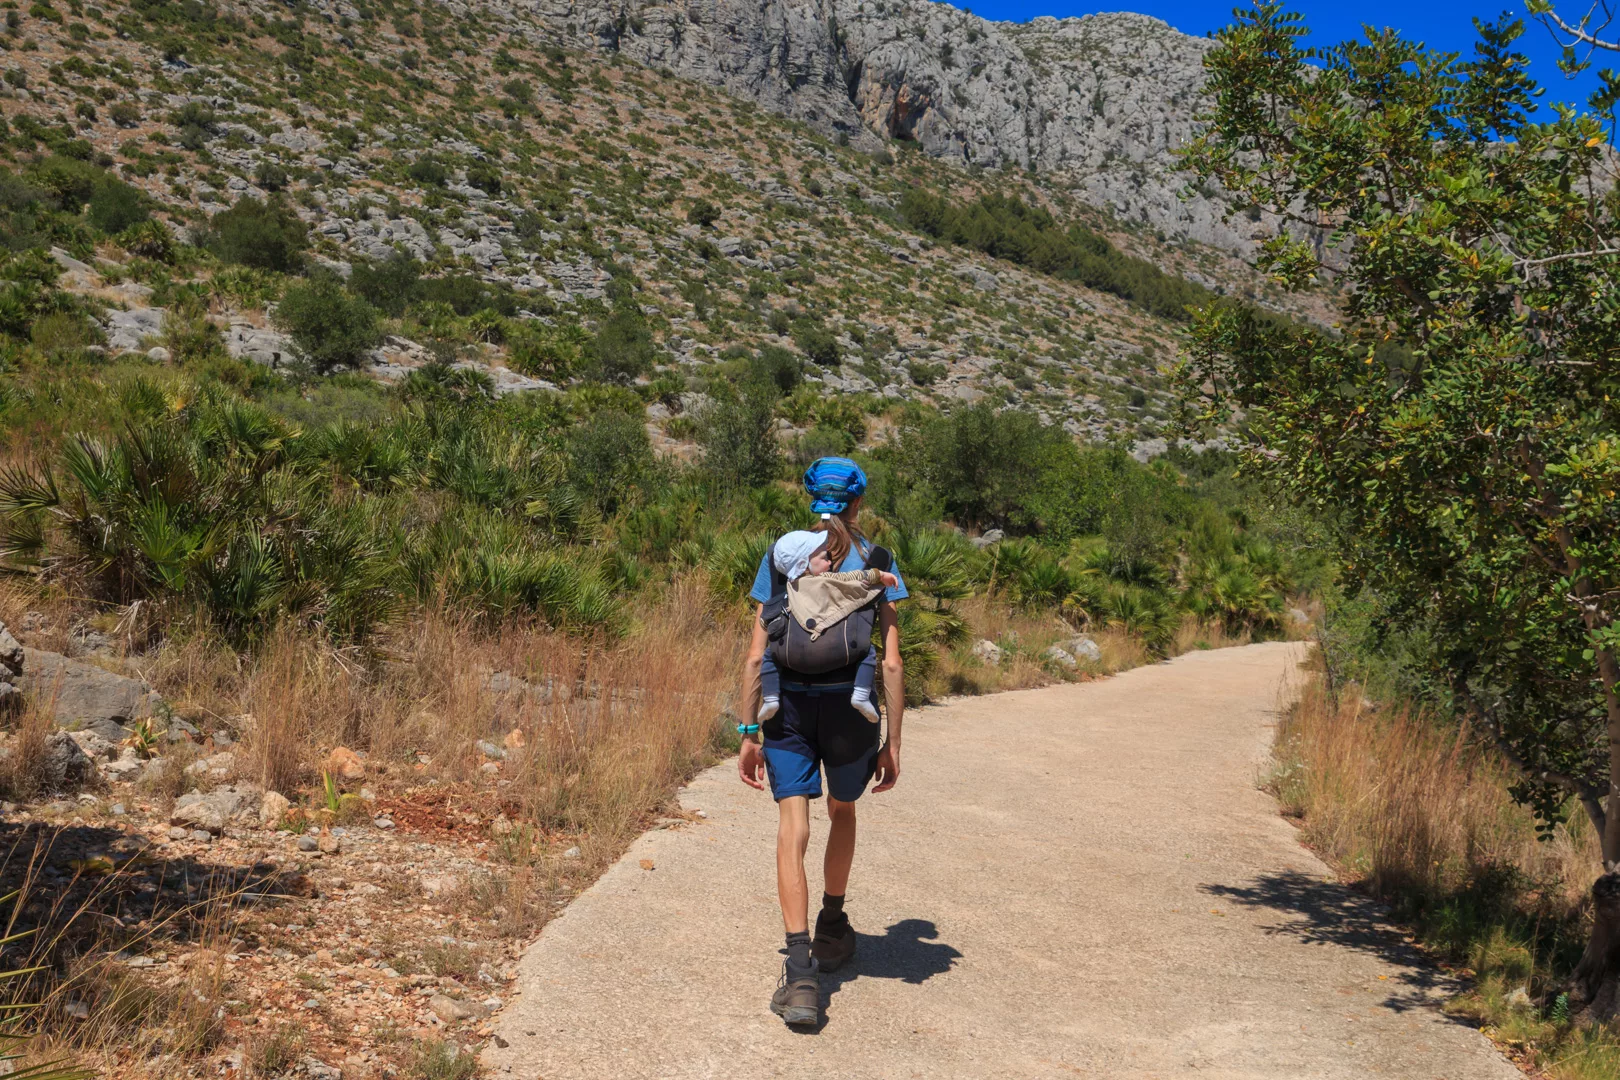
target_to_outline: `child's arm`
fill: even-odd
[[[861,581],[874,588],[880,587],[895,587],[898,583],[898,578],[892,573],[869,568],[861,570],[830,573],[823,576],[840,580]]]

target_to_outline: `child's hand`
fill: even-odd
[[[880,570],[879,574],[882,584],[887,587],[896,587],[899,582],[897,576],[890,572]]]

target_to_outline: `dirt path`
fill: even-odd
[[[908,717],[901,785],[861,803],[861,839],[848,907],[861,938],[854,967],[823,979],[828,1021],[817,1033],[794,1034],[766,1010],[781,964],[772,857],[775,813],[768,797],[741,786],[730,763],[701,774],[682,798],[707,818],[647,835],[548,929],[522,962],[517,1000],[497,1023],[507,1047],[486,1055],[496,1075],[528,1080],[580,1078],[942,1078],[1066,1077],[1482,1080],[1520,1076],[1477,1032],[1446,1019],[1434,1006],[1447,984],[1381,923],[1374,906],[1336,885],[1256,786],[1278,700],[1294,677],[1299,647],[1275,644],[1194,654],[1103,681],[963,700]],[[819,853],[826,817],[818,808],[811,853]]]

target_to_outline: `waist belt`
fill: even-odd
[[[807,696],[822,696],[830,692],[837,691],[849,692],[855,688],[853,682],[811,684],[802,684],[783,681],[780,688],[784,692],[803,694]]]

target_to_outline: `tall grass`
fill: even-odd
[[[1585,941],[1585,896],[1601,865],[1598,838],[1582,812],[1538,835],[1536,820],[1509,792],[1517,777],[1507,764],[1464,726],[1448,725],[1405,703],[1381,706],[1350,685],[1335,700],[1318,675],[1309,681],[1276,733],[1274,766],[1265,784],[1300,826],[1303,841],[1361,888],[1390,904],[1397,919],[1412,926],[1427,948],[1475,973],[1475,987],[1451,1005],[1452,1011],[1481,1023],[1499,1041],[1533,1058],[1553,1080],[1593,1080],[1620,1075],[1620,1037],[1572,1026],[1553,1001],[1540,1006],[1577,961]]]

